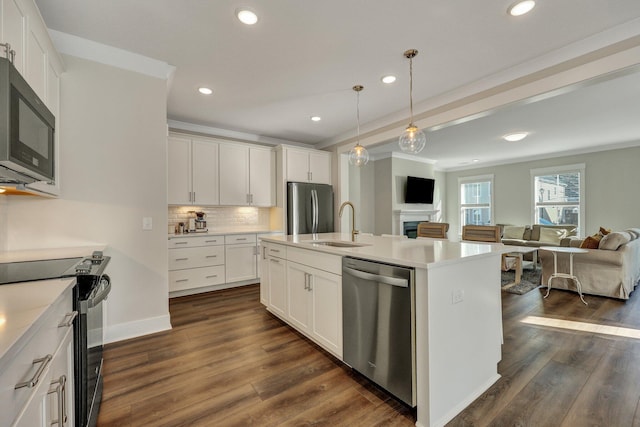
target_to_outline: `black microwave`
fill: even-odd
[[[32,178],[27,182],[40,181],[54,182],[54,147],[55,117],[40,99],[8,59],[0,57],[0,165],[5,173],[0,170],[0,175],[17,176]]]

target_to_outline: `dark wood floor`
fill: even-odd
[[[258,285],[193,296],[171,299],[170,306],[173,330],[108,345],[105,350],[104,375],[104,395],[98,422],[98,426],[274,426],[278,425],[315,426],[411,426],[416,421],[413,413],[292,330],[260,306]],[[504,344],[502,360],[497,368],[502,378],[451,422],[449,426],[640,426],[640,340],[609,335],[525,324],[521,322],[526,315],[640,329],[640,300],[636,291],[628,302],[587,296],[588,306],[584,306],[575,293],[554,290],[546,301],[542,297],[544,290],[535,290],[523,295],[503,293]]]

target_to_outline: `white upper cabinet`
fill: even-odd
[[[220,204],[225,205],[244,206],[249,204],[249,147],[237,144],[222,144],[220,147]]]
[[[219,203],[218,153],[219,149],[218,144],[207,141],[199,140],[192,140],[192,174],[193,204],[199,204],[212,205]]]
[[[275,202],[275,155],[272,149],[238,144],[220,144],[220,204],[238,206],[273,206]]]
[[[331,153],[314,150],[293,149],[286,148],[286,181],[306,182],[331,184]]]
[[[249,179],[250,183],[251,205],[267,207],[275,205],[275,153],[272,149],[256,148],[250,148],[249,155],[250,172]]]
[[[218,192],[218,144],[212,142],[175,136],[169,136],[168,141],[168,203],[178,205],[215,205],[219,203]]]
[[[1,43],[9,43],[15,52],[15,59],[14,64],[17,70],[24,76],[25,67],[26,61],[25,56],[26,48],[25,35],[27,31],[27,15],[20,1],[14,0],[2,0],[0,5],[2,6],[0,15],[1,23]]]

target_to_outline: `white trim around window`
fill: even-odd
[[[538,205],[545,205],[545,203],[541,203],[537,201],[538,194],[536,194],[536,177],[541,176],[572,173],[579,173],[579,200],[577,204],[579,205],[578,232],[578,236],[582,236],[585,224],[585,207],[586,203],[585,194],[585,170],[586,168],[584,163],[579,164],[563,165],[559,166],[534,169],[530,169],[531,213],[531,224],[536,224],[536,210]],[[575,205],[575,202],[565,202],[557,201],[552,203],[554,205]]]
[[[462,228],[464,224],[463,215],[463,208],[471,208],[475,207],[484,209],[489,208],[489,214],[490,224],[495,224],[494,215],[494,175],[492,174],[463,177],[458,177],[458,187],[457,191],[458,195],[458,210],[459,232],[460,236],[462,233]],[[467,203],[463,205],[461,198],[462,192],[462,185],[467,184],[475,184],[486,183],[487,181],[490,185],[490,198],[489,203],[481,203],[473,204]]]

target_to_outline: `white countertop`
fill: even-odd
[[[267,236],[262,239],[266,241],[344,256],[352,256],[382,262],[420,268],[434,268],[440,265],[455,263],[468,257],[487,256],[504,252],[504,245],[492,243],[472,242],[454,242],[444,239],[405,239],[400,236],[394,237],[356,235],[356,243],[365,245],[360,247],[340,247],[317,245],[313,244],[313,240],[351,242],[351,233],[324,233],[313,235],[314,234],[281,236]]]
[[[92,252],[97,250],[104,251],[107,245],[88,245],[84,246],[57,248],[36,249],[13,251],[0,251],[0,263],[28,261],[50,259],[55,259],[70,258],[88,256],[92,254]]]
[[[223,229],[209,230],[206,232],[198,232],[178,234],[172,233],[168,234],[168,239],[187,237],[207,236],[224,235],[247,234],[282,234],[282,231],[275,231],[262,228],[252,229],[251,228],[245,229],[239,229],[235,228],[233,229]]]
[[[36,330],[38,320],[43,317],[47,310],[67,289],[75,284],[75,278],[45,280],[4,285],[0,285],[0,373],[5,362],[26,343]]]

